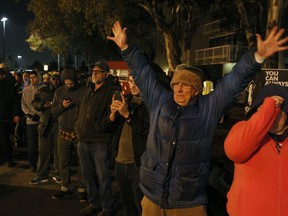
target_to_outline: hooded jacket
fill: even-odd
[[[53,99],[54,89],[50,88],[50,84],[41,84],[38,88],[37,92],[34,96],[34,98],[32,102],[32,106],[38,111],[41,112],[40,119],[39,118],[38,133],[41,137],[42,136],[46,133],[45,132],[52,128],[57,122],[57,117],[52,115],[50,108],[51,107],[44,107],[45,103],[48,102],[52,102]]]
[[[282,146],[280,153],[276,148],[276,144],[268,132],[281,108],[275,106],[275,100],[270,97],[267,97],[259,110],[246,121],[241,121],[234,125],[227,136],[224,144],[225,152],[230,159],[234,162],[235,169],[233,182],[227,196],[228,200],[227,205],[227,210],[230,216],[285,216],[288,212],[288,183],[288,147],[288,139],[286,138],[281,142]]]
[[[23,91],[21,101],[21,107],[23,111],[26,116],[26,124],[29,125],[36,124],[40,123],[37,121],[33,121],[32,118],[33,116],[37,115],[39,119],[39,117],[41,114],[42,113],[38,111],[32,106],[32,102],[34,98],[34,96],[37,92],[38,85],[34,85],[30,84],[30,85],[24,88]]]
[[[131,71],[135,82],[139,89],[150,114],[150,128],[146,147],[146,151],[142,155],[140,171],[140,186],[145,196],[155,204],[163,208],[185,208],[202,205],[207,203],[206,186],[209,174],[209,166],[211,145],[217,123],[224,110],[237,94],[244,90],[259,69],[261,65],[256,62],[254,56],[254,51],[249,52],[235,65],[230,73],[220,80],[213,92],[207,95],[194,98],[187,106],[181,107],[175,103],[173,96],[173,92],[165,89],[158,83],[154,72],[143,55],[132,44],[127,49],[121,52]]]
[[[79,142],[94,143],[110,143],[112,138],[115,125],[107,120],[107,116],[109,112],[112,101],[112,97],[116,87],[113,83],[113,78],[110,74],[106,79],[101,87],[94,91],[94,85],[90,85],[90,86],[86,91],[81,103],[78,117],[75,125],[76,131],[79,137]]]
[[[86,88],[85,86],[80,86],[77,81],[76,71],[71,69],[68,69],[63,71],[61,75],[61,79],[64,81],[66,79],[72,80],[74,83],[74,87],[70,89],[67,86],[63,85],[56,89],[54,95],[52,104],[51,109],[52,114],[56,116],[60,116],[58,118],[58,122],[59,130],[62,130],[68,132],[74,132],[75,130],[74,126],[76,118],[77,119],[80,102],[85,92]],[[62,105],[63,101],[68,98],[72,100],[72,105],[66,108]]]

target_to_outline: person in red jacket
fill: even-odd
[[[288,92],[286,88],[275,84],[269,84],[261,89],[256,96],[248,113],[248,120],[241,121],[234,125],[227,136],[224,145],[225,151],[227,155],[234,163],[235,167],[233,183],[227,196],[228,197],[227,210],[230,216],[241,216],[245,215],[262,216],[281,216],[288,215],[288,145],[288,128],[287,124],[288,102]]]

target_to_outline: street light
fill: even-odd
[[[44,66],[44,71],[47,72],[48,70],[48,65],[46,63]]]
[[[8,19],[5,17],[4,16],[1,20],[3,23],[3,51],[4,63],[6,61],[5,46],[5,23]]]
[[[19,69],[21,68],[20,61],[22,58],[22,56],[21,55],[17,55],[17,57]]]

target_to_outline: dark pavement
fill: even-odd
[[[60,185],[56,183],[51,179],[47,183],[43,183],[36,185],[30,185],[29,182],[36,174],[31,172],[27,165],[26,154],[26,147],[14,147],[14,153],[13,153],[16,163],[14,167],[9,168],[5,166],[0,166],[0,216],[49,216],[54,215],[65,216],[80,216],[80,210],[86,207],[88,203],[80,203],[76,193],[69,197],[62,200],[53,200],[51,197],[55,191],[60,190]],[[211,154],[211,162],[212,168],[220,163],[223,164],[223,158],[224,158],[225,172],[223,175],[223,180],[230,184],[232,180],[233,170],[233,163],[226,159],[223,148],[223,143],[228,131],[234,123],[242,119],[243,119],[242,110],[240,109],[233,113],[227,111],[228,118],[224,118],[224,123],[217,126],[216,132],[213,143]],[[227,200],[225,196],[215,188],[208,186],[207,190],[209,199],[208,212],[208,216],[227,216],[226,209],[225,209]],[[113,179],[112,187],[114,196],[119,199],[119,195],[114,176]],[[76,166],[72,166],[72,185],[76,186]],[[116,209],[114,214],[119,216],[124,215],[119,202],[114,209]],[[111,171],[112,176],[113,176],[113,171]]]

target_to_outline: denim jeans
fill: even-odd
[[[78,145],[78,151],[80,159],[80,162],[82,169],[83,180],[87,191],[87,199],[89,204],[95,207],[100,207],[99,203],[103,209],[111,209],[114,202],[114,198],[112,194],[110,174],[109,171],[109,143],[86,143],[80,142]],[[98,178],[99,185],[98,187],[96,175]]]
[[[77,150],[77,146],[78,144],[76,141],[66,140],[62,138],[61,137],[59,133],[58,134],[58,143],[59,169],[61,180],[61,190],[65,191],[70,190],[71,190],[71,153],[73,146]],[[77,172],[78,193],[79,192],[85,190],[84,187],[84,183],[83,183],[81,167],[79,163],[79,155],[77,151],[77,157],[78,161]]]
[[[39,154],[37,168],[36,173],[38,177],[44,178],[48,178],[49,174],[49,167],[52,155],[53,149],[54,147],[54,155],[53,160],[54,158],[53,169],[53,175],[55,176],[59,176],[60,178],[59,167],[58,146],[58,128],[56,124],[54,124],[52,128],[47,128],[45,132],[42,136],[39,136],[38,144],[39,150]]]
[[[135,163],[131,164],[125,164],[117,163],[117,161],[115,165],[116,179],[119,187],[120,197],[123,208],[125,215],[126,216],[141,216],[142,212],[141,201],[143,197],[143,194],[139,186],[139,168],[136,167]]]

